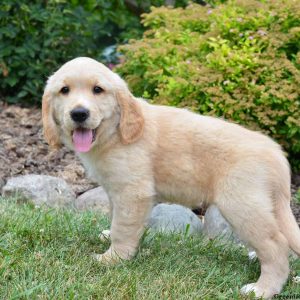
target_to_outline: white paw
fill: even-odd
[[[256,296],[257,289],[256,288],[255,283],[251,283],[246,285],[245,285],[240,289],[242,290],[240,290],[243,295],[246,295],[252,292],[254,292]]]
[[[255,251],[249,251],[248,254],[249,260],[255,260],[257,257],[257,255]]]
[[[99,239],[103,242],[108,241],[110,238],[110,230],[103,230],[99,235]]]
[[[294,277],[293,277],[292,281],[297,284],[299,284],[300,282],[300,276],[296,276]]]
[[[246,295],[252,292],[254,292],[256,298],[271,299],[275,294],[279,294],[280,293],[280,289],[277,288],[273,289],[262,289],[257,287],[256,283],[251,283],[242,287],[240,291],[242,293],[240,294]]]

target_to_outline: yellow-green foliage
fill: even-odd
[[[266,1],[244,0],[242,1],[229,1],[214,8],[191,4],[186,9],[178,8],[153,8],[151,13],[144,15],[143,22],[147,28],[141,40],[133,40],[121,49],[125,57],[124,63],[118,67],[118,72],[125,77],[135,94],[150,99],[155,103],[187,107],[199,113],[221,116],[254,129],[260,130],[276,139],[288,152],[295,167],[300,164],[300,0],[274,0]]]

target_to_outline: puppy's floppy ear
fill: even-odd
[[[143,132],[144,128],[144,118],[140,107],[129,91],[118,91],[116,94],[118,103],[120,107],[121,111],[121,115],[119,127],[121,136],[121,140],[123,144],[129,144],[134,142],[138,140],[141,136]]]
[[[60,148],[61,146],[61,142],[60,140],[58,127],[54,120],[53,113],[52,105],[50,103],[50,96],[46,93],[44,93],[42,100],[42,118],[43,124],[44,136],[48,144],[52,147],[56,149]]]

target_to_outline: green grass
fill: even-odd
[[[222,246],[220,242],[203,240],[203,237],[186,237],[178,235],[164,235],[158,234],[154,236],[146,235],[140,247],[140,251],[134,260],[110,267],[103,266],[91,259],[90,254],[94,252],[100,253],[106,250],[110,244],[100,242],[98,238],[99,232],[109,227],[109,221],[99,214],[90,212],[80,213],[72,211],[67,211],[39,208],[27,204],[17,204],[14,200],[0,198],[0,299],[158,299],[246,299],[239,295],[239,289],[243,284],[255,281],[259,274],[259,264],[248,260],[246,250],[229,245]],[[295,275],[297,270],[300,276],[300,264],[299,259],[291,263],[292,272],[290,278],[281,295],[281,299],[286,299],[297,293],[300,299],[300,286],[292,282],[291,277]]]

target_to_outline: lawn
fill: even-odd
[[[99,232],[109,227],[109,221],[98,213],[90,212],[83,213],[42,208],[35,207],[27,204],[17,204],[15,200],[0,198],[0,299],[158,299],[253,299],[253,297],[244,298],[239,295],[239,288],[246,283],[253,282],[259,276],[259,266],[257,262],[250,262],[245,249],[230,245],[223,246],[217,241],[208,241],[201,237],[191,237],[176,235],[146,234],[141,244],[139,253],[134,260],[110,267],[100,265],[91,258],[90,254],[94,252],[101,253],[109,246],[108,242],[103,243],[98,239]],[[300,275],[300,259],[291,261],[291,275],[279,299],[300,299],[300,285],[292,282],[292,276]]]

